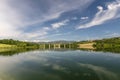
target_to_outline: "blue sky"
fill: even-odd
[[[77,40],[75,41],[84,40],[99,39],[104,38],[115,37],[120,35],[120,0],[0,0],[0,39],[12,39],[34,41],[46,41],[65,40]]]

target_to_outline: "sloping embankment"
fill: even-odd
[[[82,44],[78,44],[78,48],[85,49],[96,49],[92,46],[96,43],[84,43]]]

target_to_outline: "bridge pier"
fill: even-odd
[[[66,48],[66,44],[64,44],[64,50]]]
[[[54,44],[54,49],[60,49],[61,48],[61,44]]]
[[[69,48],[71,48],[71,44],[69,44]]]
[[[49,50],[51,48],[51,44],[49,44]]]

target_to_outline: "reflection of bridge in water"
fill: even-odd
[[[74,47],[74,45],[70,44],[61,44],[55,43],[57,44],[41,44],[40,48],[43,49],[70,49]]]

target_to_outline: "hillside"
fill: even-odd
[[[107,51],[114,52],[120,52],[120,37],[116,37],[114,38],[104,39],[100,40],[96,40],[93,42],[97,43],[93,45],[97,50]]]
[[[21,41],[10,39],[2,39],[4,40],[0,40],[0,48],[12,48],[10,47],[19,48],[38,48],[39,46],[39,44],[31,42],[27,42]]]

